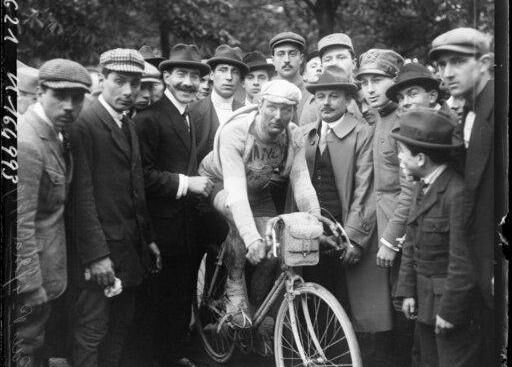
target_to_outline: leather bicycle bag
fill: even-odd
[[[323,232],[323,226],[319,220],[314,216],[310,214],[302,212],[280,215],[275,227],[277,229],[276,234],[280,249],[280,254],[284,263],[288,266],[292,267],[301,266],[310,266],[317,265],[319,261],[319,238]]]

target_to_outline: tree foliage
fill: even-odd
[[[286,30],[291,30],[303,35],[308,43],[309,49],[313,49],[320,36],[334,32],[344,32],[352,36],[357,55],[372,47],[390,47],[407,56],[425,57],[431,40],[440,33],[457,26],[472,26],[491,33],[494,28],[494,0],[255,0],[141,0],[135,1],[109,0],[24,0],[20,5],[19,13],[21,20],[19,32],[20,42],[18,53],[21,60],[36,66],[48,58],[61,57],[70,58],[86,64],[97,64],[100,52],[117,47],[140,48],[144,43],[160,49],[164,57],[168,56],[171,45],[181,42],[198,44],[204,56],[212,55],[217,45],[223,43],[241,47],[244,51],[259,50],[268,55],[268,41],[274,34]]]

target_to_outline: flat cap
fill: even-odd
[[[19,91],[30,94],[36,94],[36,90],[38,83],[39,71],[32,67],[22,64],[25,66],[17,66],[17,86]]]
[[[142,74],[144,71],[144,60],[141,54],[137,51],[133,49],[126,49],[119,48],[105,51],[100,57],[100,66],[106,69],[113,71],[133,73],[138,73]]]
[[[92,82],[88,71],[83,66],[76,62],[66,59],[57,58],[46,62],[39,68],[39,84],[54,89],[67,89],[74,88],[83,89],[89,93]]]
[[[261,91],[261,98],[273,103],[280,103],[292,105],[297,105],[301,99],[302,95],[300,89],[294,84],[283,79],[277,79],[268,82],[263,85]]]
[[[364,74],[375,74],[395,78],[404,62],[403,57],[393,50],[385,49],[371,49],[361,55],[359,60],[360,62],[360,66],[355,78],[357,79]]]
[[[347,35],[343,33],[334,33],[325,36],[318,41],[318,47],[320,58],[326,50],[330,47],[336,46],[348,48],[354,54],[354,50],[351,38]]]
[[[433,40],[432,44],[432,48],[429,53],[429,57],[432,59],[437,59],[441,53],[448,51],[471,55],[487,53],[491,51],[491,37],[473,28],[465,27],[461,27],[449,31],[440,35]]]
[[[302,52],[304,51],[306,42],[304,38],[298,34],[293,32],[287,31],[278,34],[271,39],[269,43],[269,47],[272,53],[273,49],[277,46],[284,43],[290,43],[296,45]]]
[[[142,75],[141,82],[155,82],[157,83],[161,81],[160,76],[161,76],[160,72],[157,68],[147,61],[145,61],[145,66],[144,71]]]
[[[419,86],[423,87],[428,91],[434,89],[439,91],[440,80],[436,79],[429,69],[420,63],[412,62],[402,66],[395,80],[395,84],[388,88],[386,95],[389,99],[395,102],[398,102],[397,97],[397,93],[405,88],[412,86]]]

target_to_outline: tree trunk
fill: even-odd
[[[313,10],[318,25],[319,39],[326,35],[330,34],[334,32],[334,26],[335,22],[334,19],[336,15],[336,10],[339,4],[340,0],[317,0],[312,10]]]
[[[159,26],[160,40],[160,45],[162,54],[162,58],[163,57],[167,59],[169,57],[170,51],[169,36],[169,32],[170,26],[168,21],[166,20],[162,20],[164,21],[161,21]]]

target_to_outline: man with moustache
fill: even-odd
[[[243,61],[249,68],[248,73],[243,77],[242,85],[246,93],[246,98],[245,105],[257,104],[262,85],[270,80],[276,70],[272,64],[267,63],[266,59],[262,53],[258,51],[248,53],[244,56]]]
[[[74,171],[71,202],[69,207],[71,228],[70,236],[74,252],[72,268],[75,283],[78,289],[72,310],[73,324],[73,366],[101,366],[118,367],[125,339],[134,315],[135,291],[149,267],[158,272],[161,267],[160,251],[154,241],[146,205],[143,176],[139,150],[139,143],[133,122],[126,116],[140,87],[140,81],[144,68],[144,59],[135,49],[114,49],[104,52],[100,57],[100,64],[104,77],[102,94],[82,111],[71,133],[71,145],[73,149]],[[113,287],[120,293],[112,297],[108,296],[109,287]],[[154,264],[150,266],[150,256],[154,257]]]
[[[192,362],[183,355],[183,341],[188,330],[192,292],[195,277],[197,252],[197,239],[195,235],[198,229],[196,208],[197,197],[210,195],[212,187],[211,180],[197,175],[196,126],[190,123],[188,112],[188,104],[194,100],[201,77],[211,72],[209,66],[201,62],[198,50],[195,45],[176,44],[171,50],[170,58],[160,63],[159,67],[162,72],[166,89],[162,99],[137,115],[135,119],[140,142],[148,207],[155,233],[162,255],[163,271],[150,280],[153,300],[149,312],[154,314],[153,332],[157,358],[161,366],[193,366]]]
[[[494,60],[490,43],[490,37],[473,28],[456,28],[440,35],[433,40],[429,57],[437,62],[440,75],[453,97],[464,100],[464,115],[462,121],[463,138],[465,150],[464,181],[465,185],[464,206],[466,215],[465,221],[471,255],[476,271],[477,280],[484,306],[482,314],[482,332],[485,337],[479,365],[496,365],[501,351],[497,347],[502,348],[506,346],[496,343],[497,330],[495,320],[501,323],[504,312],[502,293],[504,285],[501,270],[503,260],[498,245],[498,223],[508,210],[507,169],[507,120],[494,120],[494,82],[492,75]]]
[[[374,187],[375,192],[377,223],[379,240],[376,261],[378,266],[389,269],[391,293],[392,297],[395,291],[400,263],[401,239],[405,233],[405,224],[411,203],[411,184],[400,170],[398,158],[398,147],[396,141],[390,137],[389,133],[393,128],[398,127],[397,105],[386,97],[386,90],[392,86],[400,68],[403,64],[403,58],[397,53],[391,50],[381,49],[371,49],[360,56],[360,66],[356,77],[361,83],[361,90],[375,120],[375,131],[373,143]],[[411,366],[411,352],[413,337],[414,323],[406,319],[401,311],[401,300],[394,300],[393,336],[382,341],[391,344],[387,348],[390,352],[393,365],[402,366]]]
[[[55,302],[64,292],[67,286],[67,250],[64,214],[73,168],[70,154],[68,136],[70,127],[74,122],[82,109],[85,93],[89,92],[91,80],[87,71],[82,65],[67,59],[54,59],[44,63],[38,73],[37,100],[20,119],[18,126],[18,179],[17,238],[18,242],[16,268],[17,287],[15,332],[19,341],[16,366],[43,367],[43,357],[40,350],[45,343],[45,331],[50,314]]]

